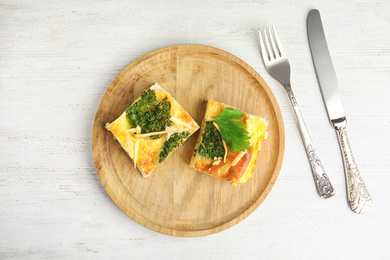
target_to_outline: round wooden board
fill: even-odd
[[[93,125],[92,142],[95,165],[101,181],[108,194],[118,207],[133,219],[145,227],[168,235],[188,237],[209,235],[230,228],[251,214],[264,200],[273,186],[280,171],[284,154],[285,139],[283,119],[275,97],[266,83],[256,71],[234,55],[212,47],[197,45],[179,45],[158,50],[144,56],[133,63],[121,72],[108,88],[99,105]],[[249,113],[267,118],[269,136],[263,143],[252,178],[245,183],[234,187],[227,182],[193,170],[188,167],[199,131],[189,138],[186,143],[159,165],[147,180],[134,167],[131,160],[110,132],[104,128],[105,123],[114,121],[146,88],[157,82],[169,92],[200,125],[204,116],[207,100],[211,98],[238,108]]]

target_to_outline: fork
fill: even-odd
[[[282,84],[287,92],[290,101],[293,108],[306,152],[311,168],[317,191],[321,198],[326,199],[331,197],[335,194],[334,189],[326,172],[318,156],[315,148],[305,124],[297,102],[291,87],[290,78],[290,66],[289,61],[283,48],[274,26],[259,31],[259,36],[262,58],[267,71],[275,79],[281,84]]]

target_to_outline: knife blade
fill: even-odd
[[[337,135],[343,159],[347,190],[347,197],[350,208],[356,213],[365,213],[372,205],[372,200],[365,185],[355,162],[350,145],[346,130],[346,124],[347,122],[339,91],[338,82],[327,44],[319,10],[315,9],[309,12],[307,19],[307,28],[309,44],[318,82],[320,87],[323,99],[331,125],[335,128]]]
[[[307,23],[310,47],[317,77],[330,121],[333,126],[333,121],[341,121],[346,119],[344,110],[340,96],[337,78],[330,55],[321,21],[319,10],[313,10],[309,12]]]

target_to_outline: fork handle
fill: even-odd
[[[347,196],[348,202],[350,207],[354,212],[359,214],[367,212],[372,205],[372,200],[370,195],[364,183],[356,164],[349,141],[346,130],[346,120],[340,122],[334,123],[335,128],[339,142],[340,147],[343,160],[346,182],[347,192]]]
[[[301,113],[293,92],[291,86],[292,85],[286,85],[285,88],[287,92],[290,101],[293,107],[298,124],[301,135],[305,148],[308,159],[310,163],[311,169],[317,190],[318,193],[321,198],[326,199],[331,197],[335,194],[334,189],[326,172],[318,156],[315,148],[305,124]]]

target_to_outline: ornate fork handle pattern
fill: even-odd
[[[334,124],[338,138],[341,151],[343,159],[345,174],[347,190],[347,196],[348,202],[350,207],[354,212],[359,214],[367,212],[372,205],[372,199],[365,185],[358,169],[354,158],[352,152],[346,130],[346,121],[342,121],[344,122]]]
[[[306,148],[306,150],[308,153],[308,157],[310,162],[313,175],[316,185],[317,190],[321,197],[325,199],[332,197],[335,193],[333,187],[327,174],[326,173],[324,168],[321,162],[313,145],[309,144]]]
[[[292,105],[293,106],[298,106],[297,102],[295,98],[294,94],[290,85],[285,85],[287,86],[284,86],[287,92],[289,98]]]
[[[326,173],[324,168],[318,156],[305,124],[298,105],[290,85],[286,85],[285,88],[287,92],[289,98],[294,110],[298,123],[299,128],[311,168],[317,191],[321,198],[326,199],[331,197],[335,194],[334,189],[327,174]]]

